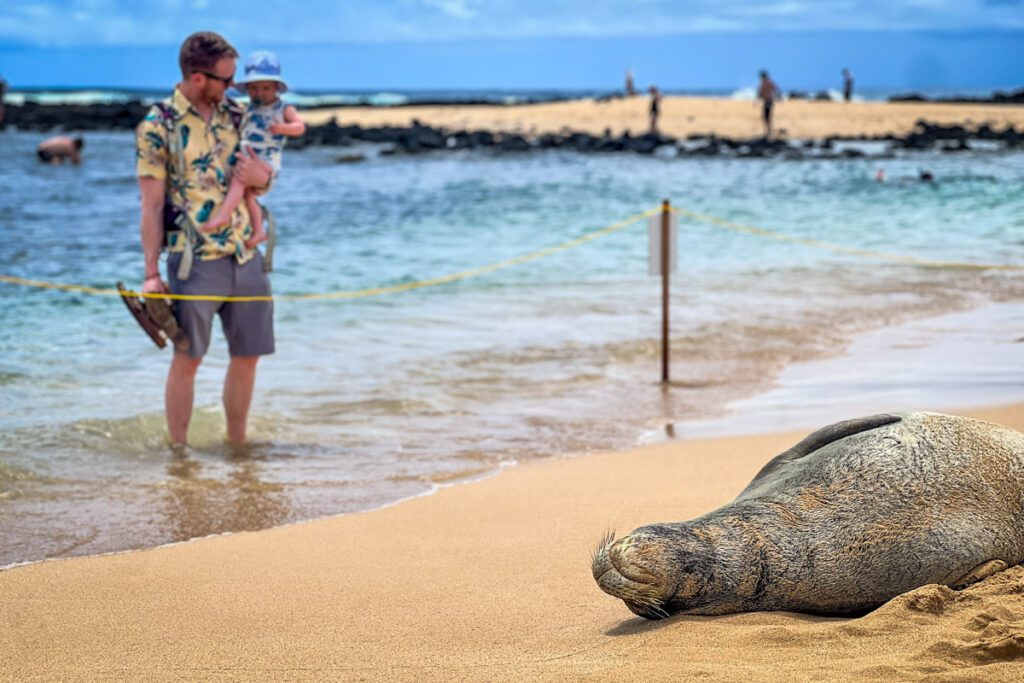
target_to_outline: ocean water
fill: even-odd
[[[312,108],[353,105],[386,107],[431,102],[484,102],[496,104],[511,104],[600,97],[614,94],[610,90],[564,89],[520,90],[431,90],[345,91],[333,89],[290,91],[284,95],[284,100],[303,108]],[[49,105],[64,104],[83,105],[101,103],[113,104],[134,101],[151,103],[167,97],[167,88],[142,89],[93,88],[14,89],[7,93],[5,100],[8,104],[19,105],[30,103]],[[703,96],[753,100],[756,96],[756,88],[752,86],[738,89],[704,89],[680,91],[665,91],[667,95]],[[978,89],[961,89],[955,90],[931,88],[912,91],[931,98],[954,97],[990,97],[993,91]],[[853,98],[858,101],[883,101],[894,95],[908,94],[909,90],[877,89],[859,89]],[[826,89],[830,98],[837,101],[842,100],[842,93],[835,89]],[[244,100],[244,92],[234,91],[233,95]],[[819,91],[803,91],[806,95],[815,96]]]
[[[443,90],[343,91],[330,89],[297,91],[290,90],[282,96],[284,100],[303,108],[357,105],[382,107],[432,102],[485,102],[497,104],[513,104],[527,102],[537,102],[607,95],[607,92],[592,90]],[[139,101],[151,103],[167,97],[167,88],[142,89],[95,88],[11,90],[4,101],[18,106],[27,102],[46,105],[67,104],[81,105],[103,103],[112,104]],[[246,98],[243,90],[233,90],[230,94],[241,99]]]
[[[350,301],[276,301],[278,353],[261,361],[251,421],[252,445],[235,449],[225,444],[219,398],[228,353],[218,330],[198,378],[190,449],[174,452],[165,443],[162,386],[171,354],[155,349],[116,299],[0,285],[0,565],[130,549],[368,509],[527,460],[629,446],[672,428],[678,437],[771,388],[777,377],[805,361],[838,357],[865,334],[941,315],[1024,299],[1024,272],[920,267],[775,241],[681,220],[679,264],[672,286],[673,385],[659,386],[660,281],[647,275],[647,236],[643,223],[546,258],[436,287]],[[343,291],[421,280],[480,266],[555,245],[653,207],[666,197],[686,209],[801,237],[922,258],[973,263],[1024,264],[1024,153],[919,154],[888,160],[815,160],[668,159],[627,155],[448,153],[403,158],[375,156],[360,164],[337,163],[338,148],[287,151],[281,175],[266,203],[279,219],[273,286],[277,294]],[[39,165],[33,154],[41,135],[6,131],[0,142],[0,274],[101,287],[139,284],[138,201],[130,133],[90,133],[82,167]],[[772,426],[786,428],[787,401],[800,416],[826,393],[835,404],[845,382],[832,388],[785,394]],[[936,185],[898,181],[925,166],[937,175]],[[880,162],[894,183],[871,180]],[[864,377],[881,371],[862,353]]]

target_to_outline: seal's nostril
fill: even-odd
[[[634,537],[626,536],[608,548],[607,556],[609,563],[621,576],[630,581],[639,584],[661,584],[661,573],[658,569],[660,560],[658,550],[654,545]]]

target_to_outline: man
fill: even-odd
[[[772,132],[772,124],[773,106],[776,99],[780,98],[780,93],[776,85],[771,79],[767,71],[762,70],[760,73],[760,82],[758,90],[758,96],[762,101],[762,115],[765,128],[765,138],[770,137]]]
[[[225,92],[232,82],[238,53],[225,39],[213,32],[199,32],[186,38],[178,55],[182,78],[170,98],[152,108],[137,129],[137,170],[141,194],[141,235],[145,266],[144,293],[167,292],[192,295],[237,296],[270,296],[270,287],[259,252],[244,247],[253,230],[243,203],[232,215],[229,224],[207,236],[196,229],[225,197],[232,174],[249,187],[266,189],[272,175],[269,166],[239,148],[238,119],[234,104],[225,100]],[[274,353],[272,301],[178,301],[174,302],[175,317],[189,340],[189,352],[174,352],[165,389],[166,418],[172,443],[185,444],[193,406],[194,378],[209,344],[214,313],[219,315],[231,356],[222,393],[229,441],[243,444],[259,356]],[[159,276],[159,254],[165,242],[169,253],[167,261],[169,286]],[[175,225],[164,225],[165,202],[182,216]]]
[[[843,93],[844,101],[850,102],[852,98],[854,83],[852,73],[846,68],[842,68],[843,86]]]
[[[658,122],[660,114],[660,106],[662,97],[659,89],[652,84],[649,88],[650,101],[649,106],[649,129],[651,134],[658,135]]]
[[[84,146],[84,139],[81,137],[53,136],[40,143],[37,147],[37,156],[41,162],[55,164],[61,164],[66,158],[73,164],[77,165],[81,163],[81,151]]]

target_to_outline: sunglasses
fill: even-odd
[[[203,75],[210,79],[218,81],[224,84],[225,87],[230,86],[233,82],[233,75],[228,77],[222,77],[213,73],[205,71],[200,70],[196,70],[191,73],[198,73]]]

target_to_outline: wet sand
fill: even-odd
[[[355,107],[309,111],[303,114],[309,124],[322,124],[334,116],[341,125],[381,126],[386,125],[409,126],[415,118],[424,124],[462,130],[511,131],[534,134],[553,133],[568,129],[600,135],[609,127],[614,136],[627,130],[636,136],[648,131],[648,97],[636,97],[631,99],[602,102],[587,100],[512,106],[459,106]],[[806,138],[873,136],[890,134],[904,136],[912,131],[918,118],[944,125],[960,124],[974,127],[987,122],[998,131],[1009,125],[1024,126],[1024,106],[977,104],[857,102],[847,103],[794,100],[777,103],[774,120],[776,129],[791,138]],[[663,98],[659,128],[663,133],[676,137],[710,133],[731,138],[748,138],[763,135],[760,104],[749,100],[673,96]]]
[[[495,476],[371,512],[120,555],[47,562],[0,572],[0,679],[91,679],[570,680],[922,680],[1020,681],[1024,644],[1024,567],[1014,567],[960,593],[929,585],[900,597],[866,617],[850,621],[784,613],[747,614],[713,618],[678,617],[655,624],[632,616],[621,602],[599,592],[589,572],[589,553],[606,530],[625,532],[645,523],[689,519],[730,501],[766,461],[807,433],[796,433],[671,441],[623,452],[535,462],[505,470]],[[1024,430],[1024,403],[968,413]]]

